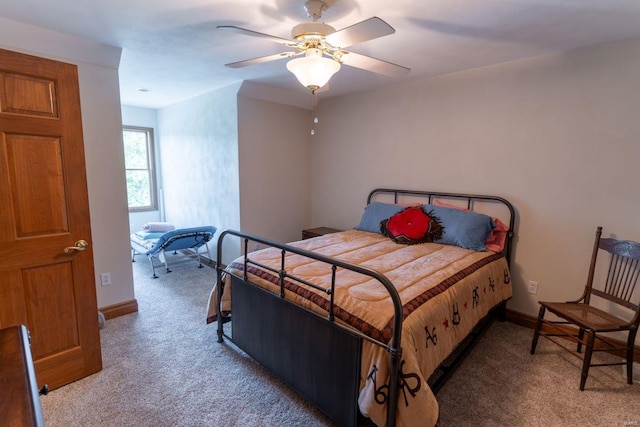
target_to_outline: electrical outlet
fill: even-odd
[[[100,274],[101,286],[108,286],[112,284],[110,273],[111,272],[105,272],[107,273],[102,273]]]
[[[528,284],[528,293],[535,295],[537,294],[538,286],[538,282],[533,281],[529,281]]]

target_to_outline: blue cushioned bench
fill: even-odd
[[[212,238],[216,231],[216,227],[210,226],[202,226],[198,227],[177,229],[171,231],[160,233],[146,232],[142,231],[131,234],[132,260],[134,263],[136,254],[146,255],[149,259],[151,264],[153,278],[157,278],[154,259],[157,257],[164,265],[167,273],[171,272],[168,266],[165,252],[170,251],[187,250],[195,254],[198,260],[198,268],[202,267],[200,255],[200,249],[203,245],[206,249],[209,261],[211,262],[212,258],[207,244]]]

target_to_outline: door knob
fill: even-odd
[[[64,250],[65,253],[69,253],[72,251],[77,251],[81,252],[86,250],[88,246],[88,242],[84,240],[79,240],[74,243],[74,246],[68,247],[67,246]]]

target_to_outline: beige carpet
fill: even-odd
[[[204,325],[208,295],[214,280],[214,270],[207,268],[197,269],[195,261],[173,262],[171,274],[160,273],[160,279],[150,280],[148,262],[140,256],[134,266],[135,290],[140,312],[107,321],[101,333],[104,368],[101,372],[56,390],[41,398],[46,427],[123,426],[333,426],[328,419],[230,344],[218,344],[215,340],[215,325]],[[560,352],[552,344],[542,341],[535,356],[529,355],[531,330],[507,323],[494,323],[471,354],[438,395],[442,426],[611,426],[640,425],[640,384],[627,385],[619,367],[593,369],[584,392],[578,390],[580,368],[573,357]]]

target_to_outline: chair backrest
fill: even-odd
[[[640,310],[640,292],[636,292],[636,286],[640,280],[640,243],[624,240],[619,240],[611,238],[601,238],[602,227],[598,227],[594,247],[587,285],[585,300],[588,304],[590,294],[600,297],[628,308],[636,312],[633,323],[638,323]],[[593,288],[593,280],[598,253],[603,251],[611,255],[606,280],[601,288]]]

